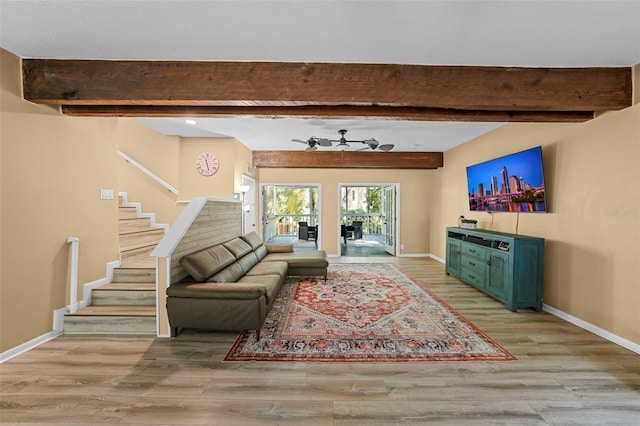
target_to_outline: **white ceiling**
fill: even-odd
[[[388,63],[435,65],[481,65],[537,67],[630,66],[640,63],[640,0],[618,1],[450,1],[275,1],[193,1],[145,0],[140,1],[62,0],[0,0],[0,46],[24,58],[174,60]],[[197,119],[197,125],[186,125],[183,119],[138,119],[143,123],[163,133],[187,136],[234,136],[252,149],[305,149],[304,145],[291,142],[291,138],[306,139],[312,136],[337,139],[339,128],[348,129],[347,139],[375,138],[383,144],[394,143],[397,151],[445,151],[495,128],[503,123],[456,123],[373,120],[362,121],[278,119]]]

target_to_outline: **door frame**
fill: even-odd
[[[400,256],[400,232],[401,228],[400,219],[400,193],[401,187],[400,183],[378,182],[350,182],[348,183],[338,183],[337,192],[337,224],[336,228],[337,241],[336,252],[338,257],[342,257],[341,252],[341,239],[339,221],[343,212],[342,211],[341,194],[344,187],[360,186],[371,187],[381,187],[383,191],[385,187],[393,186],[395,189],[395,245],[393,256]]]
[[[255,196],[255,179],[243,174],[242,177],[242,185],[247,185],[251,188],[246,193],[242,194],[242,226],[243,234],[257,230],[256,221]],[[252,224],[249,227],[248,224]]]
[[[384,220],[385,252],[397,256],[398,254],[397,248],[398,244],[398,216],[397,218],[398,208],[397,202],[398,194],[398,189],[396,185],[387,185],[382,187],[383,200]],[[387,202],[386,197],[387,189],[391,189],[394,204],[392,208],[392,219],[391,223],[392,229],[392,234],[393,245],[387,245],[387,239],[389,224],[389,219],[386,214],[387,210]],[[388,252],[388,248],[392,249],[393,253]]]
[[[318,249],[321,249],[322,245],[322,235],[323,231],[322,220],[322,200],[323,196],[322,185],[321,183],[314,183],[310,182],[306,183],[295,182],[297,183],[283,182],[278,183],[272,182],[261,182],[259,186],[259,215],[258,228],[259,234],[263,239],[265,235],[265,208],[264,210],[265,202],[264,197],[265,187],[270,186],[296,187],[305,188],[315,187],[318,191],[318,203],[317,208],[318,212],[317,219],[317,225],[320,232],[318,232],[316,238]]]

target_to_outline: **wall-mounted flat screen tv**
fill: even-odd
[[[468,191],[469,207],[471,211],[547,213],[541,146],[529,149],[470,166],[466,168]]]

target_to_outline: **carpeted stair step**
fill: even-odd
[[[108,334],[121,335],[125,334],[138,335],[156,335],[156,310],[154,306],[88,306],[77,311],[77,313],[72,315],[65,315],[64,322],[64,334],[69,335],[102,334]]]
[[[112,283],[93,289],[91,295],[91,306],[111,306],[115,305],[122,306],[156,306],[156,294],[155,283]]]

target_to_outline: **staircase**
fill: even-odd
[[[164,235],[165,229],[161,227],[154,227],[149,217],[140,217],[139,208],[126,202],[125,197],[119,196],[119,234],[121,266],[114,269],[113,282],[91,290],[91,305],[80,309],[74,315],[66,314],[64,321],[64,334],[71,335],[105,334],[116,335],[156,335],[156,279],[155,258],[150,257],[150,253]]]

